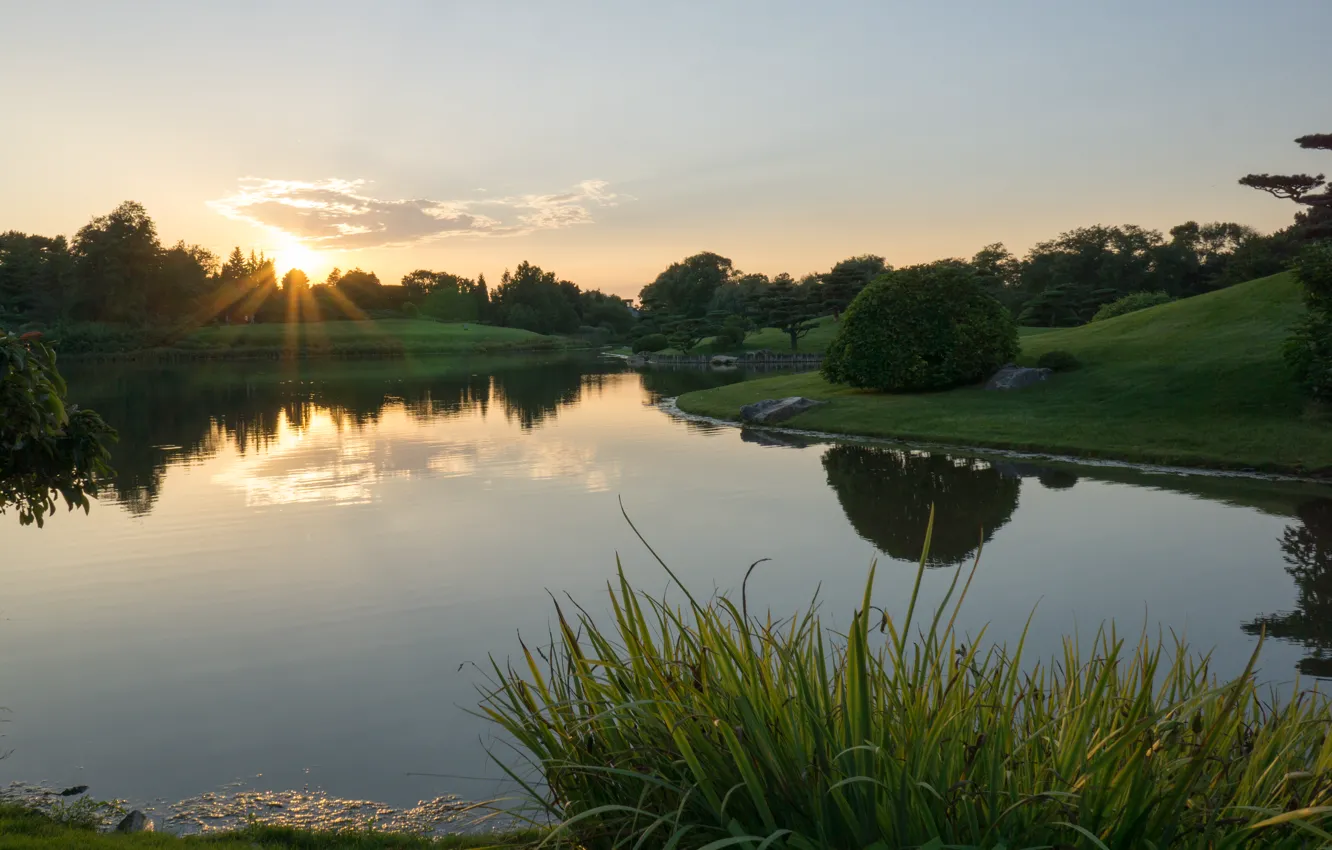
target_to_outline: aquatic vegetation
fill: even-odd
[[[1012,649],[960,635],[956,620],[979,562],[957,569],[945,600],[932,612],[916,609],[926,558],[922,557],[905,618],[895,618],[875,603],[874,568],[844,635],[824,627],[815,604],[789,619],[750,616],[745,595],[698,600],[670,573],[686,602],[680,606],[636,592],[623,574],[608,588],[614,623],[604,627],[585,611],[556,603],[559,627],[546,648],[523,645],[519,663],[493,666],[496,679],[480,707],[506,733],[528,764],[495,753],[541,816],[562,823],[552,837],[591,847],[887,848],[892,847],[1301,847],[1332,840],[1322,821],[1332,812],[1332,710],[1315,690],[1280,699],[1255,682],[1256,651],[1239,677],[1219,682],[1206,658],[1172,637],[1146,635],[1128,642],[1108,624],[1087,643],[1069,637],[1057,658],[1039,661],[1023,656],[1023,639]]]

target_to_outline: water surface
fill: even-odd
[[[105,366],[71,373],[72,395],[121,429],[115,486],[86,515],[61,513],[39,530],[0,516],[0,705],[8,706],[0,779],[91,785],[94,794],[139,802],[174,801],[224,789],[297,791],[404,807],[452,793],[475,800],[504,790],[485,752],[487,724],[470,714],[487,654],[512,654],[520,632],[538,640],[550,625],[550,589],[601,611],[617,555],[640,588],[663,593],[668,583],[620,515],[620,499],[649,541],[697,591],[736,588],[750,562],[769,557],[750,582],[750,604],[787,614],[819,590],[826,615],[846,621],[873,559],[880,560],[877,602],[904,608],[932,503],[938,512],[924,594],[934,600],[983,538],[986,545],[963,626],[1012,640],[1034,608],[1031,647],[1049,654],[1064,633],[1116,618],[1122,630],[1169,628],[1214,651],[1220,670],[1238,672],[1267,626],[1261,676],[1272,682],[1332,673],[1332,492],[1318,486],[937,454],[881,445],[835,444],[683,421],[658,408],[662,397],[744,377],[738,373],[630,372],[618,364],[552,359],[167,367]]]

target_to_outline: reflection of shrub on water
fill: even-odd
[[[983,538],[986,542],[1010,520],[1018,504],[1021,480],[1005,474],[984,460],[890,449],[846,445],[831,447],[822,459],[829,485],[833,488],[847,517],[859,535],[891,558],[916,561],[922,549],[932,506],[935,510],[934,527],[929,553],[928,566],[944,566],[960,563],[974,554]]]
[[[1332,499],[1316,499],[1302,504],[1296,511],[1301,524],[1288,526],[1284,531],[1280,540],[1287,572],[1295,582],[1297,593],[1295,610],[1288,613],[1262,616],[1242,626],[1245,633],[1258,634],[1264,630],[1270,636],[1298,643],[1313,651],[1298,663],[1298,669],[1303,674],[1332,679]]]

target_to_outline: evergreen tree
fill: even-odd
[[[789,274],[783,273],[776,276],[761,298],[759,307],[762,326],[774,328],[788,335],[792,352],[797,350],[799,340],[809,333],[816,325],[815,320],[820,313],[820,303],[799,289]]]

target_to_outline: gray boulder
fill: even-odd
[[[741,417],[743,421],[756,424],[778,424],[810,409],[828,403],[801,397],[789,397],[782,399],[769,399],[742,406]]]
[[[737,362],[738,358],[734,356],[718,354],[712,357],[709,364],[714,367],[722,367],[735,366]]]
[[[1021,367],[1011,363],[1001,367],[985,384],[985,390],[1009,390],[1022,389],[1047,380],[1052,373],[1050,368],[1035,368]]]
[[[136,809],[128,813],[115,828],[115,832],[124,833],[150,832],[154,830],[154,822],[141,811]]]

